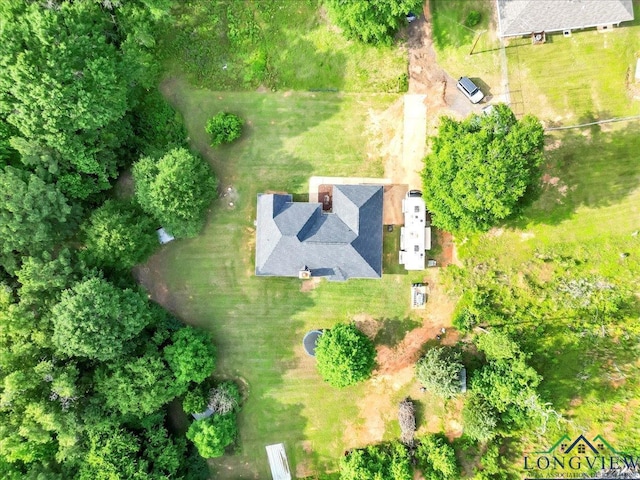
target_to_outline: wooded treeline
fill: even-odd
[[[208,334],[183,325],[150,300],[131,278],[130,267],[146,259],[159,245],[154,231],[163,224],[177,236],[195,236],[202,227],[205,212],[216,192],[216,181],[207,162],[188,151],[182,119],[157,92],[159,70],[154,53],[157,31],[170,21],[168,0],[32,1],[0,0],[0,477],[8,479],[207,478],[208,468],[184,435],[173,433],[167,420],[168,403],[207,381],[215,366],[215,348]],[[113,191],[115,180],[132,166],[137,187],[134,198],[116,198]],[[202,188],[193,199],[194,184]]]

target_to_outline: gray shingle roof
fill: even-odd
[[[500,29],[500,36],[511,36],[524,35],[534,32],[550,32],[568,29],[578,29],[603,25],[616,24],[634,19],[632,0],[497,0]]]
[[[383,187],[367,185],[334,185],[333,190],[333,213],[323,213],[321,203],[293,202],[291,195],[273,194],[259,194],[257,199],[256,246],[256,276],[282,276],[297,277],[301,269],[308,266],[313,276],[326,276],[331,280],[340,281],[352,278],[380,278],[382,273],[382,223]]]

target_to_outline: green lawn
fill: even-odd
[[[512,101],[519,114],[523,111],[534,114],[551,125],[556,124],[568,125],[602,119],[640,114],[640,101],[631,98],[638,95],[638,90],[632,90],[637,56],[640,51],[640,2],[634,1],[635,21],[623,23],[621,27],[601,34],[595,30],[574,31],[570,37],[565,37],[560,33],[547,36],[547,43],[540,45],[532,45],[530,39],[514,39],[509,41],[506,49],[509,67],[509,79]]]
[[[299,279],[257,278],[253,275],[255,199],[258,192],[286,190],[304,199],[309,175],[350,175],[377,176],[382,173],[381,163],[367,159],[368,145],[376,140],[367,134],[368,112],[385,110],[398,96],[324,93],[229,93],[193,89],[175,80],[164,85],[164,91],[184,115],[194,146],[209,158],[222,179],[221,187],[232,185],[238,192],[234,208],[228,208],[228,197],[223,197],[215,203],[203,234],[194,239],[175,242],[163,249],[156,258],[163,266],[166,284],[176,302],[174,307],[178,316],[188,323],[201,326],[213,332],[219,351],[217,375],[242,378],[247,386],[247,400],[240,415],[240,434],[237,453],[212,462],[217,478],[268,478],[268,468],[264,445],[285,441],[291,465],[307,472],[334,470],[344,450],[359,445],[345,444],[346,426],[356,427],[362,422],[357,405],[368,385],[338,390],[326,385],[320,380],[312,360],[303,353],[301,342],[305,331],[314,328],[328,328],[336,322],[349,320],[358,314],[368,314],[382,321],[384,328],[379,337],[381,344],[396,341],[419,323],[409,313],[408,289],[411,282],[419,280],[409,275],[389,275],[378,281],[354,280],[344,283],[322,283],[310,291],[301,293]],[[246,119],[248,127],[242,139],[233,145],[214,150],[208,147],[203,127],[208,115],[222,109],[236,112]],[[394,413],[387,428],[397,429]]]
[[[258,3],[247,0],[229,0],[225,1],[195,0],[175,7],[176,23],[168,26],[159,43],[159,51],[164,58],[165,70],[170,74],[185,75],[193,85],[219,90],[241,90],[254,89],[259,86],[275,90],[334,90],[358,92],[397,92],[404,87],[402,80],[406,75],[406,50],[403,46],[375,47],[346,40],[337,28],[331,24],[317,0],[262,0]]]

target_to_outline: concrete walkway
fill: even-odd
[[[405,171],[405,180],[410,189],[421,189],[422,182],[420,176],[420,172],[423,167],[423,160],[425,153],[427,133],[427,118],[426,95],[418,94],[408,94],[404,96],[404,116],[403,139],[403,167]]]

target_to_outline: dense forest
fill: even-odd
[[[33,2],[4,0],[0,2],[0,477],[7,479],[207,478],[207,466],[183,433],[174,432],[168,420],[168,404],[188,392],[207,389],[215,363],[215,348],[208,334],[182,324],[158,306],[134,282],[129,268],[145,259],[159,246],[155,231],[161,224],[177,237],[195,236],[202,226],[204,214],[216,192],[216,181],[208,164],[186,148],[186,132],[179,116],[162,98],[156,88],[159,73],[154,50],[158,29],[170,21],[167,0]],[[135,196],[115,196],[114,181],[131,169],[136,180]],[[203,191],[194,199],[189,186],[200,185]],[[235,421],[227,412],[226,423]]]

